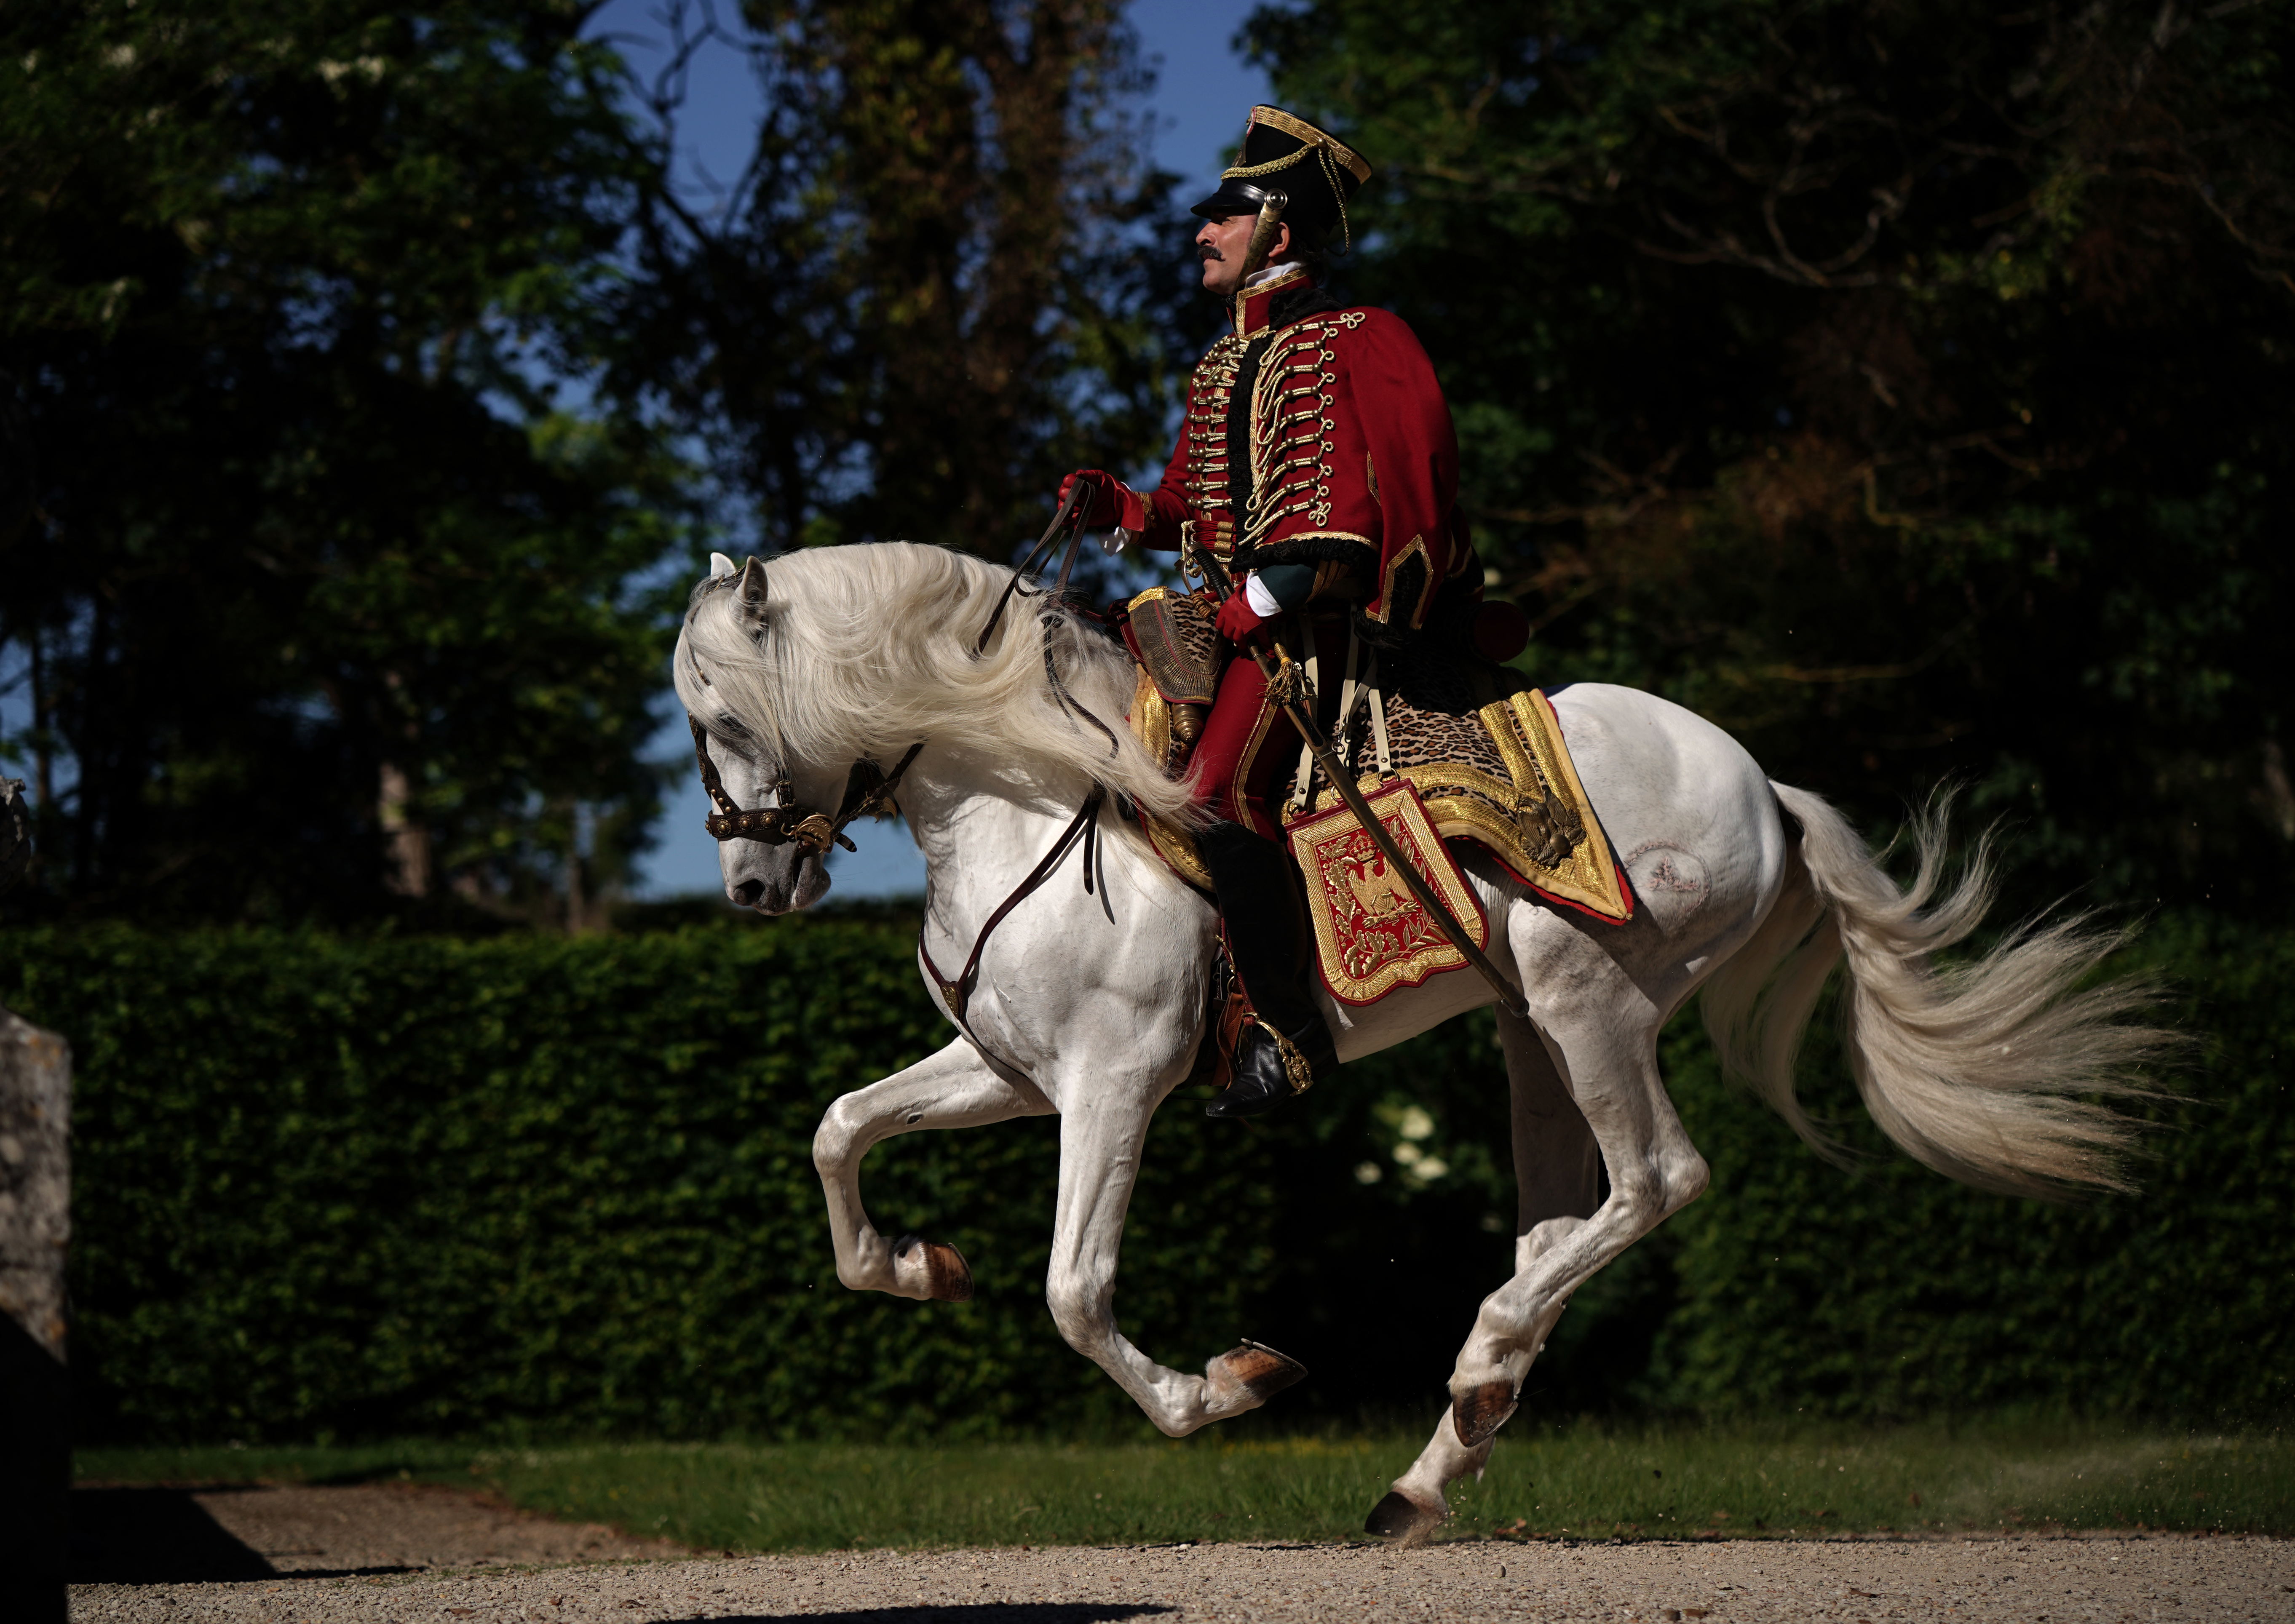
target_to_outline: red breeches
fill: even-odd
[[[1227,665],[1192,757],[1197,771],[1197,804],[1220,819],[1245,825],[1270,838],[1279,837],[1280,829],[1266,804],[1275,779],[1286,767],[1295,763],[1299,739],[1288,719],[1265,704],[1266,680],[1253,657],[1239,650]]]
[[[1270,800],[1278,787],[1286,785],[1297,763],[1302,740],[1286,714],[1267,705],[1265,678],[1248,649],[1232,649],[1192,759],[1197,770],[1197,804],[1221,819],[1247,826],[1266,837],[1281,839],[1281,828]],[[1326,694],[1319,695],[1319,721],[1327,728],[1334,716],[1338,685],[1330,660],[1344,654],[1348,628],[1344,610],[1313,616],[1313,629],[1323,656]],[[1286,615],[1274,623],[1285,627],[1285,645],[1295,659],[1303,651],[1295,640],[1299,618]]]

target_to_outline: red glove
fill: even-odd
[[[1123,516],[1123,500],[1127,488],[1113,476],[1098,469],[1079,469],[1065,479],[1058,494],[1058,501],[1066,502],[1073,487],[1082,481],[1087,487],[1080,500],[1081,523],[1089,529],[1107,529],[1119,525]]]
[[[1230,641],[1241,643],[1266,622],[1251,606],[1244,591],[1238,589],[1220,608],[1216,621],[1217,632]]]

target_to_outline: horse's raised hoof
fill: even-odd
[[[1517,1408],[1516,1389],[1512,1382],[1502,1377],[1484,1383],[1466,1394],[1454,1396],[1453,1426],[1461,1444],[1471,1450],[1491,1438]]]
[[[968,1302],[974,1294],[973,1280],[967,1261],[955,1247],[944,1244],[926,1242],[912,1235],[901,1236],[891,1246],[895,1260],[912,1266],[920,1261],[926,1277],[927,1300],[956,1302]]]
[[[1237,1391],[1253,1408],[1308,1376],[1304,1366],[1275,1350],[1247,1340],[1239,1346],[1212,1359],[1206,1367],[1206,1375],[1211,1384],[1223,1395]]]
[[[1421,1544],[1443,1520],[1445,1513],[1425,1506],[1398,1491],[1392,1490],[1380,1500],[1367,1517],[1364,1527],[1366,1532],[1380,1538],[1394,1539],[1407,1545]]]

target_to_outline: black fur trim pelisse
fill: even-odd
[[[1327,561],[1367,562],[1374,567],[1376,561],[1376,551],[1368,542],[1334,536],[1311,536],[1294,541],[1279,539],[1272,542],[1253,543],[1237,550],[1231,567],[1253,571],[1279,565],[1315,563]]]

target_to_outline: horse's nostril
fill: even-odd
[[[734,888],[733,898],[740,906],[753,908],[756,906],[762,898],[764,888],[761,881],[751,879],[742,882]]]

